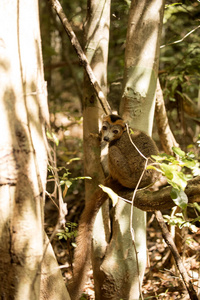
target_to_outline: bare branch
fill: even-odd
[[[190,295],[190,299],[194,300],[198,300],[198,298],[193,286],[192,282],[190,278],[187,273],[177,249],[172,237],[169,231],[168,230],[167,226],[164,221],[162,214],[160,211],[156,211],[155,214],[157,220],[162,231],[163,236],[174,258],[179,271],[181,275],[183,281],[185,285],[189,295]]]
[[[104,111],[107,115],[112,113],[112,111],[108,102],[93,72],[92,68],[91,68],[86,56],[83,51],[81,46],[69,22],[58,0],[49,0],[49,1],[53,8],[56,12],[60,20],[63,25],[72,45],[76,52],[82,65],[83,65],[87,75],[92,85]]]
[[[156,99],[155,116],[158,132],[163,149],[167,154],[174,155],[173,150],[172,152],[172,147],[177,147],[179,146],[175,139],[175,138],[170,128],[166,111],[163,97],[162,88],[161,90],[159,79],[157,81],[156,95]]]
[[[181,42],[185,39],[191,34],[196,31],[196,30],[200,28],[200,25],[198,26],[189,32],[182,38],[181,39],[170,43],[165,45],[160,46],[160,48],[163,48],[170,45],[176,44]]]

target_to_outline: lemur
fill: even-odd
[[[108,152],[108,159],[109,175],[105,180],[104,185],[110,187],[116,192],[123,188],[134,189],[136,186],[145,166],[145,159],[141,155],[136,148],[147,158],[158,153],[157,147],[151,137],[138,130],[132,130],[132,133],[128,134],[126,124],[120,116],[111,114],[104,117],[101,131],[102,139],[109,143]],[[73,281],[69,286],[69,292],[72,300],[78,300],[87,277],[91,253],[91,246],[93,226],[96,216],[103,203],[107,200],[108,196],[100,189],[98,189],[87,203],[80,219],[78,231],[78,235],[76,240],[77,246],[75,250],[73,276]],[[149,169],[145,171],[139,186],[140,188],[148,186],[156,181],[158,174],[154,169]],[[130,136],[134,144],[134,146],[130,140]]]

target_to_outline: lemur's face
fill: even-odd
[[[116,140],[120,138],[123,133],[126,129],[126,127],[124,121],[119,116],[115,115],[109,115],[105,117],[104,117],[101,131],[102,135],[102,140],[103,140],[109,143],[114,140]]]

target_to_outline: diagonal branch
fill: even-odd
[[[176,146],[177,147],[179,146],[175,139],[175,138],[170,128],[169,124],[166,110],[162,91],[160,84],[159,79],[157,79],[156,97],[155,116],[157,127],[158,132],[159,136],[163,149],[167,154],[174,155],[173,150],[172,152],[172,147]]]
[[[163,48],[170,45],[176,44],[181,42],[185,39],[191,34],[196,31],[196,30],[200,28],[200,25],[196,27],[189,32],[182,38],[176,41],[169,43],[165,45],[160,46],[160,48]]]
[[[60,20],[63,25],[72,45],[76,52],[82,65],[83,65],[87,75],[92,85],[104,111],[107,115],[112,113],[112,111],[108,102],[94,74],[85,54],[84,53],[80,44],[68,20],[58,0],[49,0],[50,3],[57,14]]]
[[[161,212],[159,211],[155,211],[155,215],[160,227],[162,231],[163,237],[169,248],[174,258],[183,281],[185,285],[189,295],[190,295],[190,299],[194,300],[198,300],[198,298],[193,286],[192,282],[190,278],[187,273],[177,249],[172,237],[165,223]]]

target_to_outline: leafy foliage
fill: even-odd
[[[192,233],[196,233],[198,231],[198,227],[193,224],[191,223],[193,222],[186,221],[182,213],[178,213],[174,216],[170,216],[166,215],[163,216],[165,220],[166,220],[169,225],[178,226],[180,229],[184,227],[189,228]]]
[[[159,168],[152,165],[147,168],[153,168],[159,171],[166,177],[167,181],[172,187],[171,193],[171,197],[175,204],[179,206],[184,210],[187,206],[188,200],[187,196],[184,191],[188,180],[195,176],[200,175],[199,163],[195,156],[193,152],[186,153],[177,147],[173,147],[173,150],[176,155],[176,157],[167,154],[153,155],[152,156]]]
[[[199,86],[200,70],[199,66],[200,62],[200,51],[199,47],[200,37],[200,30],[199,21],[200,5],[199,1],[181,1],[178,3],[170,3],[166,6],[164,18],[164,29],[162,39],[163,39],[162,43],[160,59],[160,79],[169,118],[171,122],[171,126],[175,133],[177,141],[184,147],[191,142],[190,136],[195,136],[196,131],[195,124],[198,120],[199,122],[200,112],[198,107],[199,95],[198,97]],[[183,131],[185,136],[185,140],[182,140],[182,135]]]
[[[65,227],[61,231],[61,229],[58,231],[57,236],[59,240],[63,239],[67,241],[68,239],[70,240],[74,240],[74,239],[77,235],[77,224],[72,222],[67,222]],[[73,243],[71,243],[73,247],[76,247],[76,244],[72,242]]]

